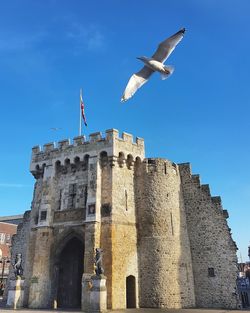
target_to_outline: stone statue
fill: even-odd
[[[102,256],[103,250],[100,248],[96,248],[95,251],[96,251],[95,256],[95,261],[94,259],[95,267],[95,272],[97,276],[101,276],[99,275],[104,274],[104,270],[102,266]]]
[[[16,254],[15,261],[15,263],[13,265],[14,271],[16,278],[17,276],[21,276],[23,275],[22,260],[22,255],[23,254],[20,253]]]

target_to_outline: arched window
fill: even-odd
[[[142,163],[141,158],[137,156],[135,160],[134,166],[135,174],[136,175],[138,176],[140,173]]]
[[[74,163],[77,164],[80,162],[80,159],[77,155],[74,159]]]
[[[101,167],[104,167],[108,165],[108,155],[106,151],[102,151],[100,154],[100,163]]]
[[[125,162],[125,156],[123,152],[119,152],[118,163],[120,167],[124,167],[123,166]]]
[[[57,174],[60,170],[61,164],[61,163],[59,160],[55,162],[55,168]]]
[[[128,169],[132,169],[130,168],[132,167],[134,163],[133,157],[130,153],[127,157],[127,165]]]
[[[87,170],[88,168],[89,160],[89,156],[87,153],[84,157],[82,166],[82,170]]]
[[[131,275],[127,277],[126,278],[126,304],[127,308],[136,308],[136,292],[135,281],[135,277]]]
[[[67,158],[67,160],[66,158],[64,162],[65,166],[69,166],[70,164],[70,159]]]

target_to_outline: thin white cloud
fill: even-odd
[[[86,48],[91,51],[98,51],[103,50],[106,48],[106,44],[105,37],[103,33],[97,25],[84,26],[80,24],[73,23],[70,27],[70,28],[71,29],[66,32],[66,36],[69,40],[74,41],[74,43],[79,50],[82,49]]]
[[[44,53],[44,45],[47,40],[53,40],[53,42],[58,42],[58,43],[66,41],[66,42],[70,41],[71,47],[76,52],[80,53],[84,50],[95,51],[100,51],[105,50],[106,46],[106,42],[105,37],[102,30],[100,26],[95,24],[85,25],[78,23],[72,22],[72,19],[64,22],[64,29],[62,29],[52,32],[47,29],[37,32],[32,32],[5,33],[0,31],[0,54],[6,54],[25,51],[27,53],[32,53],[41,52],[40,47],[42,43],[42,50]],[[50,45],[45,45],[48,50]]]
[[[105,45],[104,37],[97,29],[91,36],[88,41],[88,49],[91,50],[97,50],[102,49],[106,46]]]
[[[0,188],[21,188],[32,187],[29,185],[21,184],[11,183],[0,183]]]

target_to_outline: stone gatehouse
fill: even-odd
[[[144,139],[136,138],[135,142],[130,134],[124,133],[120,136],[117,130],[107,130],[104,137],[99,133],[90,134],[88,142],[83,136],[74,138],[72,145],[68,140],[59,141],[56,147],[53,143],[45,144],[42,150],[39,146],[33,147],[30,171],[36,179],[31,211],[26,212],[24,219],[13,242],[13,259],[16,253],[22,253],[24,268],[24,304],[31,308],[52,308],[56,304],[58,308],[80,307],[83,295],[82,288],[82,276],[94,274],[94,249],[100,247],[104,250],[103,265],[107,279],[107,304],[110,309],[133,307],[185,308],[192,307],[237,308],[236,281],[237,271],[236,247],[227,224],[227,211],[222,208],[220,197],[211,197],[208,185],[201,185],[199,175],[192,175],[189,163],[177,164],[165,159],[144,157]]]

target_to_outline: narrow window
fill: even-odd
[[[187,282],[189,282],[188,268],[187,263],[185,263],[186,275]]]
[[[173,234],[174,236],[174,232],[173,221],[172,213],[170,213],[171,225],[172,236]]]
[[[94,215],[95,213],[95,204],[92,204],[88,205],[88,215]]]
[[[61,209],[62,199],[62,195],[63,191],[61,188],[59,194],[58,207],[59,212]]]
[[[164,171],[166,175],[167,173],[167,165],[168,164],[164,163]]]
[[[128,196],[126,188],[125,190],[125,206],[127,212],[128,210]]]
[[[76,198],[77,184],[70,184],[69,186],[69,190],[68,205],[68,209],[74,209],[75,207],[76,202]]]
[[[45,221],[47,217],[47,211],[41,211],[40,217],[40,221]]]
[[[211,277],[215,277],[215,273],[214,268],[210,267],[212,268],[208,268],[208,276]]]
[[[86,208],[88,193],[88,188],[86,184],[84,191],[84,207]]]

